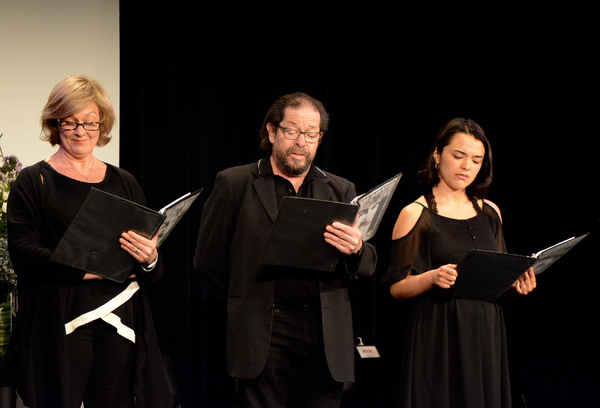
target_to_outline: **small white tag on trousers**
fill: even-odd
[[[361,358],[379,358],[380,356],[375,346],[358,345],[360,346],[356,346],[357,351],[358,351]]]

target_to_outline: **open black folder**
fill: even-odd
[[[158,212],[166,216],[159,234],[157,242],[157,247],[160,247],[165,240],[188,210],[204,189],[200,189],[196,191],[188,193],[164,207]]]
[[[369,241],[375,234],[396,188],[403,173],[398,173],[393,177],[365,193],[358,196],[350,203],[354,204],[358,204],[360,207],[358,214],[358,227],[361,232],[363,241]]]
[[[359,209],[359,205],[291,196],[283,198],[280,208],[261,262],[265,264],[310,269],[329,272],[333,272],[336,267],[340,257],[339,251],[323,240],[326,226],[338,221],[349,225],[353,223]]]
[[[182,216],[201,191],[187,195],[173,202],[158,212],[117,196],[105,192],[92,187],[90,191],[52,255],[50,261],[66,265],[122,283],[129,275],[136,260],[120,247],[119,239],[122,233],[127,231],[132,230],[149,239],[153,237],[164,222],[169,224],[165,235],[161,234],[162,242]],[[171,208],[179,210],[169,212]]]
[[[383,183],[356,198],[350,204],[346,203],[290,196],[283,199],[265,251],[261,260],[262,264],[284,266],[309,269],[330,272],[334,271],[340,258],[340,252],[324,240],[325,227],[337,221],[351,225],[358,215],[358,227],[365,241],[374,236],[387,207],[402,175],[399,173]]]
[[[526,256],[475,249],[469,252],[460,262],[457,266],[458,277],[454,285],[448,289],[444,289],[437,287],[433,289],[433,294],[439,296],[484,300],[492,302],[496,300],[509,289],[512,284],[517,280],[532,266],[536,275],[543,272],[551,265],[590,234],[588,233],[579,237],[574,237],[559,243],[530,256]]]

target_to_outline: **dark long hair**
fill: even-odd
[[[443,150],[451,141],[454,135],[458,133],[464,133],[469,135],[482,142],[485,148],[485,152],[480,171],[474,181],[467,187],[466,191],[467,195],[477,198],[483,198],[487,197],[492,180],[492,155],[491,146],[488,139],[483,130],[476,122],[470,119],[460,118],[455,118],[446,123],[439,131],[436,136],[430,152],[419,173],[420,182],[423,187],[428,190],[438,184],[440,180],[438,172],[435,166],[435,161],[433,156],[436,150],[441,154]]]

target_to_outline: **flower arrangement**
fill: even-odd
[[[8,253],[7,234],[7,202],[9,194],[13,184],[22,168],[22,164],[15,155],[11,155],[5,157],[0,146],[0,158],[1,162],[0,171],[0,288],[9,290],[16,286],[16,275],[12,267]],[[0,133],[0,138],[3,136]]]

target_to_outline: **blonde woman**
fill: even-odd
[[[108,144],[115,117],[109,98],[99,83],[82,76],[70,76],[54,87],[42,114],[42,139],[59,148],[51,157],[22,170],[12,189],[8,206],[8,235],[10,255],[18,277],[19,307],[16,325],[3,368],[7,377],[7,370],[12,369],[12,380],[25,404],[32,407],[80,407],[83,400],[86,408],[103,407],[134,407],[156,408],[173,406],[161,360],[148,303],[139,283],[156,281],[163,274],[162,263],[156,247],[156,239],[147,239],[131,231],[124,233],[120,240],[122,249],[130,254],[139,264],[131,270],[130,278],[121,284],[106,280],[80,270],[51,262],[50,257],[89,191],[93,187],[144,205],[146,199],[132,174],[101,161],[94,156],[95,149]]]

